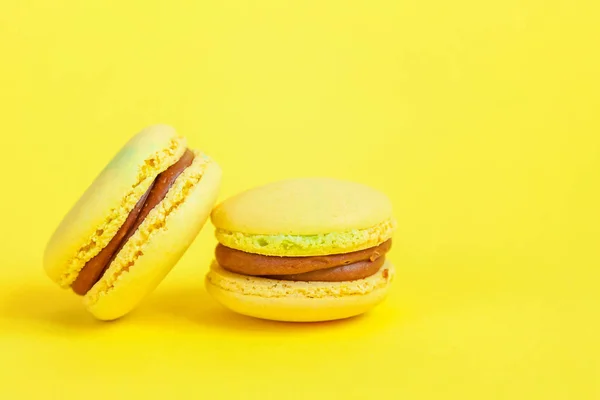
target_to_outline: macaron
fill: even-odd
[[[389,198],[381,192],[360,183],[328,178],[302,178],[274,182],[242,192],[227,199],[215,207],[211,214],[211,220],[216,229],[215,234],[218,241],[213,262],[205,279],[206,290],[222,305],[237,313],[268,320],[305,322],[342,319],[366,313],[385,299],[394,275],[394,267],[386,256],[390,250],[396,223]]]
[[[221,170],[217,163],[201,152],[189,148],[185,138],[177,134],[174,128],[164,125],[154,125],[142,130],[128,140],[69,210],[52,235],[45,250],[43,261],[45,272],[60,287],[68,289],[81,298],[84,306],[98,320],[112,320],[122,317],[137,307],[146,296],[153,291],[178,261],[193,241],[208,218],[217,198],[221,179]]]

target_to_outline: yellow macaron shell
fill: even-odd
[[[375,246],[390,238],[395,227],[390,200],[386,195],[370,187],[355,182],[326,178],[301,178],[275,182],[243,192],[224,201],[213,210],[211,218],[216,228],[216,236],[219,242],[229,247],[248,252],[266,255],[289,256],[306,256],[345,253]]]
[[[294,322],[312,322],[342,319],[362,314],[370,310],[384,300],[394,276],[394,267],[387,260],[376,274],[361,280],[340,282],[306,282],[284,281],[241,275],[224,270],[217,263],[213,263],[205,281],[206,290],[220,303],[234,312],[253,317],[272,320]]]
[[[186,140],[176,134],[173,128],[163,125],[156,125],[147,128],[131,138],[107,165],[66,215],[50,239],[44,254],[44,268],[48,276],[54,281],[65,288],[70,286],[86,263],[100,252],[114,236],[138,201],[151,185],[157,175],[178,161],[186,150]]]
[[[221,177],[221,170],[218,165],[207,157],[197,153],[192,165],[179,176],[163,201],[152,210],[135,233],[128,241],[102,277],[84,297],[84,304],[95,317],[102,320],[113,320],[126,314],[141,302],[164,278],[180,258],[192,242],[206,221],[217,198]]]
[[[309,235],[368,228],[374,226],[391,217],[392,209],[390,200],[382,193],[370,187],[355,182],[319,177],[309,178],[290,179],[271,183],[248,190],[226,200],[217,206],[211,216],[213,224],[219,229],[250,234],[272,234]]]

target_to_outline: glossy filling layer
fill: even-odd
[[[218,263],[223,269],[240,274],[283,280],[306,281],[346,281],[362,279],[375,274],[385,262],[385,254],[391,249],[391,239],[379,245],[368,249],[349,253],[320,256],[294,257],[267,256],[249,253],[229,248],[220,244],[216,247],[215,256]]]
[[[166,196],[169,190],[177,178],[185,169],[191,165],[194,158],[194,153],[188,149],[180,159],[179,161],[158,175],[148,190],[142,197],[128,216],[124,223],[105,248],[100,251],[95,257],[88,261],[80,272],[71,287],[74,292],[80,295],[85,295],[102,277],[108,267],[127,241],[135,232],[153,208],[161,202]]]

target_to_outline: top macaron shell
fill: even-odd
[[[231,248],[263,255],[294,256],[304,256],[343,253],[375,246],[390,238],[395,227],[390,200],[386,195],[368,186],[355,182],[326,178],[300,178],[275,182],[248,190],[226,200],[214,209],[211,216],[219,242]]]
[[[324,178],[302,178],[284,180],[265,185],[243,192],[219,205],[212,214],[212,220],[217,228],[251,234],[278,234],[309,235],[366,228],[376,225],[389,218],[392,212],[392,206],[386,195],[372,188],[355,182]]]

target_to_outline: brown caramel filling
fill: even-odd
[[[186,168],[190,166],[194,158],[194,153],[188,149],[180,159],[180,160],[158,175],[148,190],[142,197],[128,216],[126,220],[105,248],[102,249],[95,257],[88,261],[79,274],[71,287],[73,291],[79,295],[84,295],[99,281],[110,264],[125,244],[138,228],[153,208],[163,200],[177,178]]]
[[[330,282],[349,281],[363,279],[375,274],[383,265],[385,261],[385,256],[383,256],[374,261],[360,261],[352,264],[314,271],[299,274],[281,275],[277,275],[263,276],[266,278],[282,280],[299,281],[321,281]]]
[[[217,261],[220,266],[229,271],[245,275],[269,277],[275,279],[305,281],[341,281],[361,279],[375,274],[383,264],[386,253],[391,249],[391,239],[375,247],[345,254],[302,257],[290,257],[268,256],[249,253],[229,248],[220,244],[216,247],[215,256]]]

